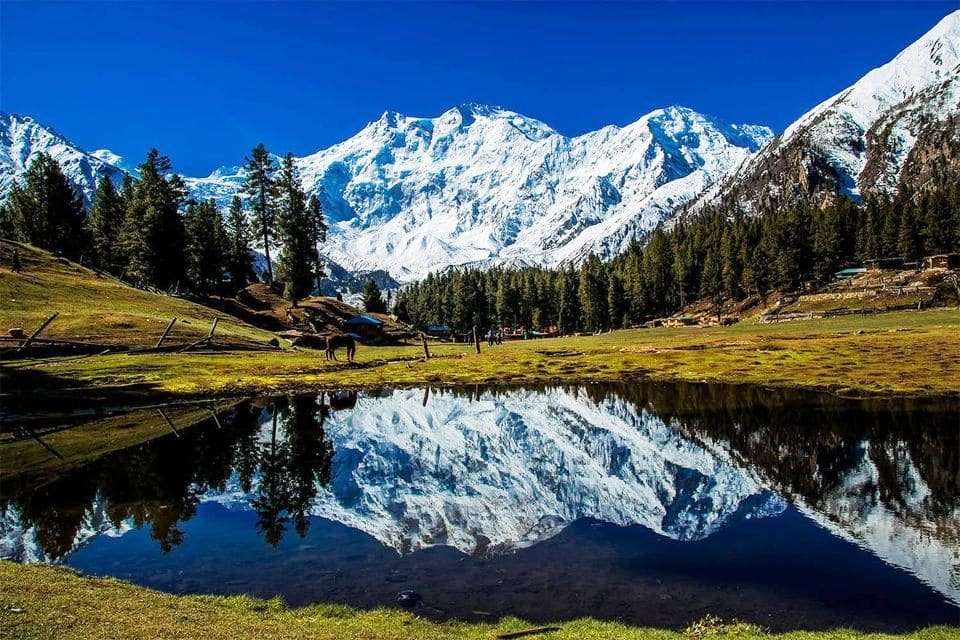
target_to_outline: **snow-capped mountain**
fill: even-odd
[[[529,264],[553,265],[582,258],[591,253],[612,257],[744,161],[773,135],[767,127],[727,124],[681,107],[661,108],[624,127],[610,126],[576,137],[565,137],[540,121],[497,107],[469,104],[455,107],[434,118],[409,117],[388,111],[346,141],[296,160],[305,190],[318,194],[333,225],[325,252],[330,260],[352,272],[385,271],[401,282],[423,278],[427,273],[458,265]],[[44,150],[60,161],[69,177],[80,186],[89,202],[99,175],[121,176],[123,159],[106,149],[88,153],[31,119],[5,115],[0,122],[3,148],[0,158],[0,195],[24,172],[34,154]],[[205,177],[185,179],[194,198],[215,198],[224,209],[243,183],[243,166],[224,166]]]
[[[98,182],[102,176],[108,176],[118,181],[122,178],[121,157],[103,148],[90,154],[84,151],[54,130],[39,123],[32,118],[13,114],[0,113],[0,197],[5,196],[15,181],[23,175],[38,153],[47,153],[60,164],[65,174],[81,191],[88,206],[91,202]]]
[[[854,84],[809,110],[761,151],[746,162],[733,174],[705,192],[696,205],[724,200],[752,206],[773,204],[811,197],[816,201],[837,193],[859,198],[872,191],[892,192],[897,188],[905,165],[918,139],[926,128],[943,126],[951,116],[960,113],[960,11],[955,11],[944,18],[928,32],[887,63],[869,72]]]
[[[470,104],[457,106],[434,118],[411,117],[388,111],[350,139],[296,161],[307,192],[318,194],[333,225],[326,251],[332,260],[352,271],[386,270],[399,281],[410,281],[449,266],[471,264],[554,264],[586,257],[591,251],[610,258],[735,167],[772,137],[768,127],[726,124],[681,107],[661,108],[624,127],[610,126],[570,139],[541,122],[498,107]],[[242,167],[222,167],[206,178],[187,179],[196,197],[213,197],[223,204],[236,193],[243,178]]]

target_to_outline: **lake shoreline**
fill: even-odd
[[[245,596],[171,595],[110,578],[89,577],[61,567],[42,565],[22,565],[0,560],[0,628],[10,637],[86,639],[108,637],[122,630],[125,637],[235,638],[239,637],[331,639],[356,636],[372,640],[403,638],[490,638],[535,627],[557,627],[559,631],[532,637],[625,640],[658,640],[719,638],[746,639],[782,638],[840,640],[899,638],[915,640],[943,640],[957,636],[957,627],[934,626],[901,634],[870,633],[843,629],[827,631],[799,631],[780,634],[768,633],[756,625],[707,621],[692,625],[684,631],[635,627],[585,618],[548,624],[532,624],[516,618],[507,618],[486,624],[430,621],[399,609],[356,610],[346,606],[318,604],[300,608],[289,608],[279,599],[263,600]]]
[[[6,397],[12,401],[42,394],[44,399],[77,397],[182,399],[316,391],[338,388],[370,389],[388,387],[492,385],[546,385],[628,381],[713,383],[825,393],[844,398],[960,398],[960,310],[938,310],[767,325],[744,323],[730,327],[624,330],[598,335],[515,341],[492,347],[482,345],[480,355],[468,344],[432,343],[430,360],[424,360],[421,346],[360,347],[356,364],[324,362],[322,352],[310,350],[181,354],[117,354],[5,361],[0,368]]]

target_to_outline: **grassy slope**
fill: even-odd
[[[0,638],[38,639],[55,638],[97,639],[106,638],[179,638],[228,639],[247,638],[333,639],[361,638],[370,640],[403,639],[494,638],[500,633],[528,628],[529,624],[516,619],[506,619],[494,624],[431,623],[402,611],[378,610],[362,612],[335,605],[320,605],[291,610],[277,600],[265,601],[245,597],[171,596],[112,579],[85,578],[61,568],[19,565],[0,561]],[[957,637],[958,630],[939,626],[903,636],[858,633],[853,631],[799,632],[774,637],[747,625],[720,626],[704,631],[689,630],[684,634],[661,630],[632,628],[590,620],[557,623],[561,631],[530,637],[550,639],[620,639],[655,640],[723,638],[738,639],[779,637],[797,640],[901,637],[919,640],[945,640]]]
[[[43,333],[42,337],[90,342],[108,345],[138,346],[153,345],[173,316],[180,318],[169,338],[170,343],[186,343],[206,335],[214,318],[218,316],[222,318],[215,334],[225,340],[265,343],[272,338],[271,334],[234,319],[223,321],[226,314],[182,299],[138,290],[67,261],[58,261],[48,253],[23,244],[0,241],[0,328],[4,334],[10,327],[20,327],[30,333],[53,312],[60,312],[59,316]],[[8,267],[14,245],[18,248],[24,269],[21,273],[12,273]]]
[[[60,361],[27,361],[5,365],[10,382],[33,375],[49,376],[51,383],[104,387],[132,385],[140,390],[172,394],[191,394],[272,391],[323,386],[568,382],[638,378],[745,383],[813,389],[855,395],[955,395],[960,392],[960,310],[936,310],[838,318],[767,325],[744,323],[730,327],[627,330],[604,335],[512,342],[488,349],[478,356],[466,345],[433,345],[431,361],[422,363],[420,347],[359,347],[357,365],[327,364],[317,351],[263,353],[110,355]]]

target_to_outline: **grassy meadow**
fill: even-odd
[[[556,626],[560,630],[529,636],[546,640],[736,640],[770,639],[797,640],[883,640],[888,637],[915,640],[944,640],[957,637],[956,628],[934,627],[903,635],[870,634],[847,630],[770,634],[755,626],[742,624],[696,624],[683,631],[628,627],[615,623],[584,619],[544,625],[508,618],[490,624],[434,623],[404,611],[381,609],[361,611],[338,605],[314,605],[302,608],[289,608],[277,599],[266,601],[243,596],[228,597],[168,595],[113,579],[83,577],[65,568],[0,562],[0,638],[27,640],[64,639],[91,640],[105,638],[192,638],[208,640],[246,638],[342,640],[442,640],[446,639],[491,640],[503,634],[541,626]]]
[[[960,391],[960,310],[927,310],[770,324],[741,323],[730,327],[634,329],[598,335],[509,342],[475,353],[471,344],[432,344],[430,361],[423,360],[420,346],[359,347],[356,364],[325,362],[322,352],[307,349],[276,352],[233,352],[202,354],[114,354],[76,358],[23,360],[5,363],[2,370],[8,390],[27,385],[64,390],[129,391],[178,397],[301,390],[313,388],[438,384],[556,383],[639,379],[752,384],[830,392],[850,396],[914,396],[957,395]]]

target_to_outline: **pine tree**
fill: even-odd
[[[842,247],[842,233],[841,222],[839,217],[840,213],[835,206],[827,206],[815,216],[813,245],[814,255],[814,278],[820,282],[828,282],[841,265]]]
[[[243,211],[242,201],[239,196],[233,196],[227,218],[225,231],[226,235],[225,254],[226,269],[230,280],[231,287],[235,292],[246,286],[253,272],[253,263],[249,241],[249,227]]]
[[[314,234],[312,225],[308,217],[306,196],[300,184],[292,154],[288,153],[284,158],[277,184],[277,235],[282,247],[278,265],[278,275],[284,286],[284,296],[295,303],[300,299],[308,295],[314,286],[315,265],[317,260],[316,248],[313,242]]]
[[[186,195],[186,187],[181,177],[169,174],[171,170],[170,160],[152,148],[143,163],[138,167],[139,177],[132,185],[121,237],[121,243],[127,260],[126,275],[135,281],[163,288],[179,285],[185,278],[185,233],[180,207]],[[128,196],[125,189],[124,200]]]
[[[643,276],[646,294],[648,298],[647,306],[655,313],[659,315],[672,311],[676,298],[675,293],[677,289],[673,269],[673,255],[672,248],[673,244],[662,228],[659,227],[653,231],[643,256]]]
[[[607,307],[610,326],[614,329],[621,329],[624,325],[624,320],[626,313],[626,305],[624,287],[623,282],[617,274],[611,273],[608,278],[607,299]]]
[[[716,315],[719,321],[721,305],[723,297],[723,277],[720,250],[721,238],[717,238],[715,242],[707,247],[703,263],[703,270],[700,287],[700,295],[710,299],[713,303]]]
[[[386,313],[386,306],[384,302],[380,288],[374,280],[369,280],[365,283],[362,295],[362,300],[365,311],[373,313]]]
[[[917,227],[914,208],[911,206],[904,206],[902,210],[898,231],[896,248],[898,253],[907,260],[914,260],[921,257],[922,249],[922,242],[919,231]]]
[[[607,288],[603,265],[596,255],[591,254],[581,267],[578,291],[579,301],[584,327],[589,331],[597,331],[608,325],[607,310]]]
[[[221,217],[213,199],[197,204],[191,203],[188,207],[185,219],[186,235],[187,273],[193,289],[198,294],[206,296],[221,291],[226,264],[225,250],[226,236]]]
[[[85,215],[82,197],[65,176],[56,160],[45,153],[40,153],[31,163],[24,176],[21,183],[13,185],[6,200],[0,209],[0,233],[7,238],[29,243],[41,248],[62,253],[71,258],[79,259],[84,245],[83,230]]]
[[[560,274],[556,282],[558,302],[558,323],[561,333],[568,334],[577,331],[580,321],[580,314],[578,288],[578,276],[571,265]]]
[[[325,277],[320,250],[320,246],[326,242],[327,236],[327,226],[321,204],[319,199],[316,194],[309,196],[307,207],[307,216],[309,221],[312,234],[312,241],[315,247],[316,254],[315,267],[314,265],[317,290],[321,288],[321,280]]]
[[[275,227],[277,223],[276,202],[278,192],[275,176],[277,169],[276,163],[263,144],[257,144],[247,161],[245,178],[242,190],[248,197],[252,214],[251,224],[253,236],[257,238],[263,248],[266,260],[266,275],[268,284],[272,284],[274,279],[273,265],[271,258],[271,241],[275,234]]]
[[[495,314],[498,324],[506,326],[516,326],[517,320],[514,314],[516,293],[512,288],[510,280],[510,274],[506,272],[500,272],[500,275],[495,294]]]
[[[124,261],[120,238],[121,230],[126,213],[124,200],[109,177],[104,176],[99,181],[90,213],[86,220],[87,234],[89,238],[93,263],[99,268],[117,275],[122,274]]]
[[[740,258],[740,247],[742,243],[742,235],[743,226],[738,219],[729,225],[725,225],[721,241],[721,272],[724,292],[732,298],[737,299],[742,298],[743,291],[741,287],[743,272],[743,265]]]

